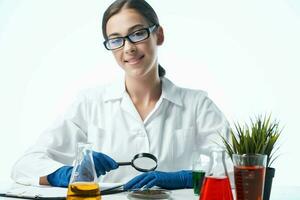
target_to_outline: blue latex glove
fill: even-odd
[[[119,167],[115,160],[114,160],[110,157],[102,153],[96,152],[93,151],[93,158],[96,172],[98,177],[101,175],[105,175],[107,171],[108,172]]]
[[[92,152],[96,172],[97,176],[104,175],[111,170],[114,169],[118,168],[118,165],[113,159],[106,155],[102,153],[96,152]],[[69,183],[73,167],[71,166],[63,166],[54,172],[48,175],[47,179],[50,185],[60,187],[67,187]],[[82,166],[85,166],[83,162]]]
[[[47,176],[47,179],[50,185],[58,187],[66,187],[68,186],[72,171],[73,167],[71,166],[64,166],[60,168],[59,169],[52,173]]]
[[[142,188],[150,188],[154,186],[156,186],[167,189],[175,189],[188,188],[192,188],[193,184],[192,183],[192,171],[188,171],[168,172],[153,171],[151,172],[147,172],[140,175],[134,178],[124,185],[124,189],[126,190]]]

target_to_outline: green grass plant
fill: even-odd
[[[278,156],[274,156],[279,147],[275,147],[282,130],[279,126],[279,122],[275,120],[271,121],[271,115],[262,117],[261,115],[256,117],[255,120],[251,120],[250,126],[246,122],[243,126],[238,122],[234,124],[234,129],[230,129],[230,140],[229,141],[225,138],[221,136],[227,152],[232,160],[232,155],[235,154],[243,155],[244,154],[264,154],[268,156],[267,161],[267,166],[270,167],[271,165]]]

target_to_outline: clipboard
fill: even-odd
[[[16,185],[11,189],[5,192],[1,191],[0,196],[0,197],[13,198],[27,199],[44,200],[66,200],[67,188],[49,187],[44,187],[26,186],[18,184],[14,184]],[[106,195],[119,193],[124,192],[123,185],[124,184],[109,184],[111,185],[106,185],[103,190],[100,191],[101,195]],[[52,193],[56,194],[59,193],[59,195],[57,196],[53,196]],[[105,185],[105,183],[100,184],[100,186],[103,184]]]

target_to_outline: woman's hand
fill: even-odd
[[[190,171],[167,172],[166,172],[155,171],[151,172],[144,173],[136,177],[131,180],[126,184],[125,183],[124,189],[127,190],[143,188],[152,188],[150,187],[156,186],[167,189],[191,188],[192,186],[192,172]]]
[[[114,169],[118,168],[118,164],[110,157],[102,153],[97,152],[93,152],[93,159],[97,176],[98,177],[101,175],[105,175],[107,171],[108,172]],[[67,187],[69,183],[70,180],[73,167],[71,166],[63,166],[54,172],[48,175],[47,178],[48,183],[53,186],[62,187]],[[81,177],[79,174],[79,178],[83,180],[89,180],[93,178],[89,170],[85,168],[90,167],[88,163],[85,164],[85,160],[84,159],[80,169],[78,169],[82,171]]]
[[[93,158],[96,172],[98,177],[101,175],[105,175],[107,171],[108,172],[119,167],[116,161],[110,157],[105,154],[97,152],[93,152]]]

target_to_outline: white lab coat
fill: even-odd
[[[12,171],[12,178],[19,183],[33,185],[39,185],[39,177],[48,175],[64,165],[71,165],[75,158],[76,146],[77,142],[93,142],[93,150],[107,154],[118,162],[131,160],[136,153],[146,152],[154,154],[158,159],[158,171],[174,171],[192,169],[192,153],[196,152],[207,155],[220,139],[219,132],[227,137],[228,131],[228,123],[224,116],[204,91],[179,88],[166,78],[162,78],[162,94],[154,109],[143,121],[140,117],[134,105],[126,91],[124,81],[119,81],[114,84],[98,88],[91,89],[83,92],[67,112],[65,116],[46,131],[42,133],[35,145],[28,150],[15,164]],[[130,166],[121,166],[98,179],[102,182],[126,182],[140,173]]]

